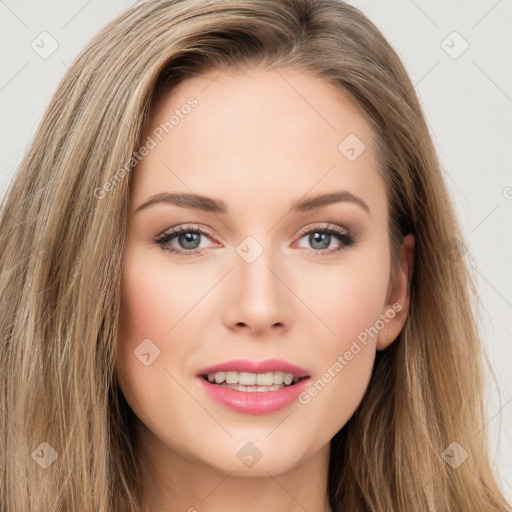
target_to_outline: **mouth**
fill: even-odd
[[[223,387],[239,391],[252,392],[264,392],[275,391],[296,385],[299,381],[310,378],[307,376],[300,376],[289,373],[285,373],[280,371],[263,373],[237,372],[235,371],[218,372],[205,374],[200,375],[204,380],[216,386]]]

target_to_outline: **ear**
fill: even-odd
[[[400,250],[400,265],[399,274],[394,281],[390,279],[385,307],[383,311],[383,317],[387,319],[385,323],[384,328],[380,330],[377,340],[377,350],[382,350],[386,348],[397,338],[403,327],[408,316],[410,301],[409,283],[411,282],[412,278],[414,262],[414,254],[415,238],[413,234],[408,234],[403,241]]]

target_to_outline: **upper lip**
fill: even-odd
[[[229,371],[234,372],[245,372],[259,374],[274,372],[281,372],[291,374],[300,378],[309,376],[308,371],[303,368],[283,360],[277,359],[269,359],[261,361],[254,361],[242,359],[224,362],[213,366],[202,368],[196,375],[200,376],[220,372],[225,372]]]

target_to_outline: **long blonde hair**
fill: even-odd
[[[411,310],[402,333],[388,349],[378,353],[369,388],[355,414],[332,440],[328,490],[333,511],[474,512],[511,510],[499,490],[489,458],[483,408],[483,352],[472,299],[476,297],[474,284],[460,246],[462,238],[427,125],[413,86],[398,56],[375,26],[361,12],[339,0],[152,0],[134,5],[106,26],[78,56],[58,87],[3,202],[0,214],[0,399],[1,465],[0,509],[5,512],[53,511],[139,512],[137,484],[139,473],[135,455],[134,416],[120,392],[114,365],[119,328],[120,287],[131,173],[141,132],[155,102],[179,82],[209,70],[241,69],[255,64],[298,69],[332,83],[351,97],[377,133],[377,148],[388,195],[390,239],[395,276],[402,237],[411,231],[416,237],[414,274],[410,284]],[[468,456],[457,468],[447,462],[446,451],[455,448]]]

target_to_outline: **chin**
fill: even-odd
[[[235,448],[219,446],[220,453],[211,453],[207,459],[200,457],[204,464],[221,473],[244,477],[250,476],[265,477],[282,474],[290,471],[303,462],[305,454],[297,450],[301,443],[297,441],[297,437],[290,435],[289,439],[294,441],[288,446],[276,441],[272,443],[269,439],[265,441],[231,440]],[[250,439],[249,436],[243,439]]]

